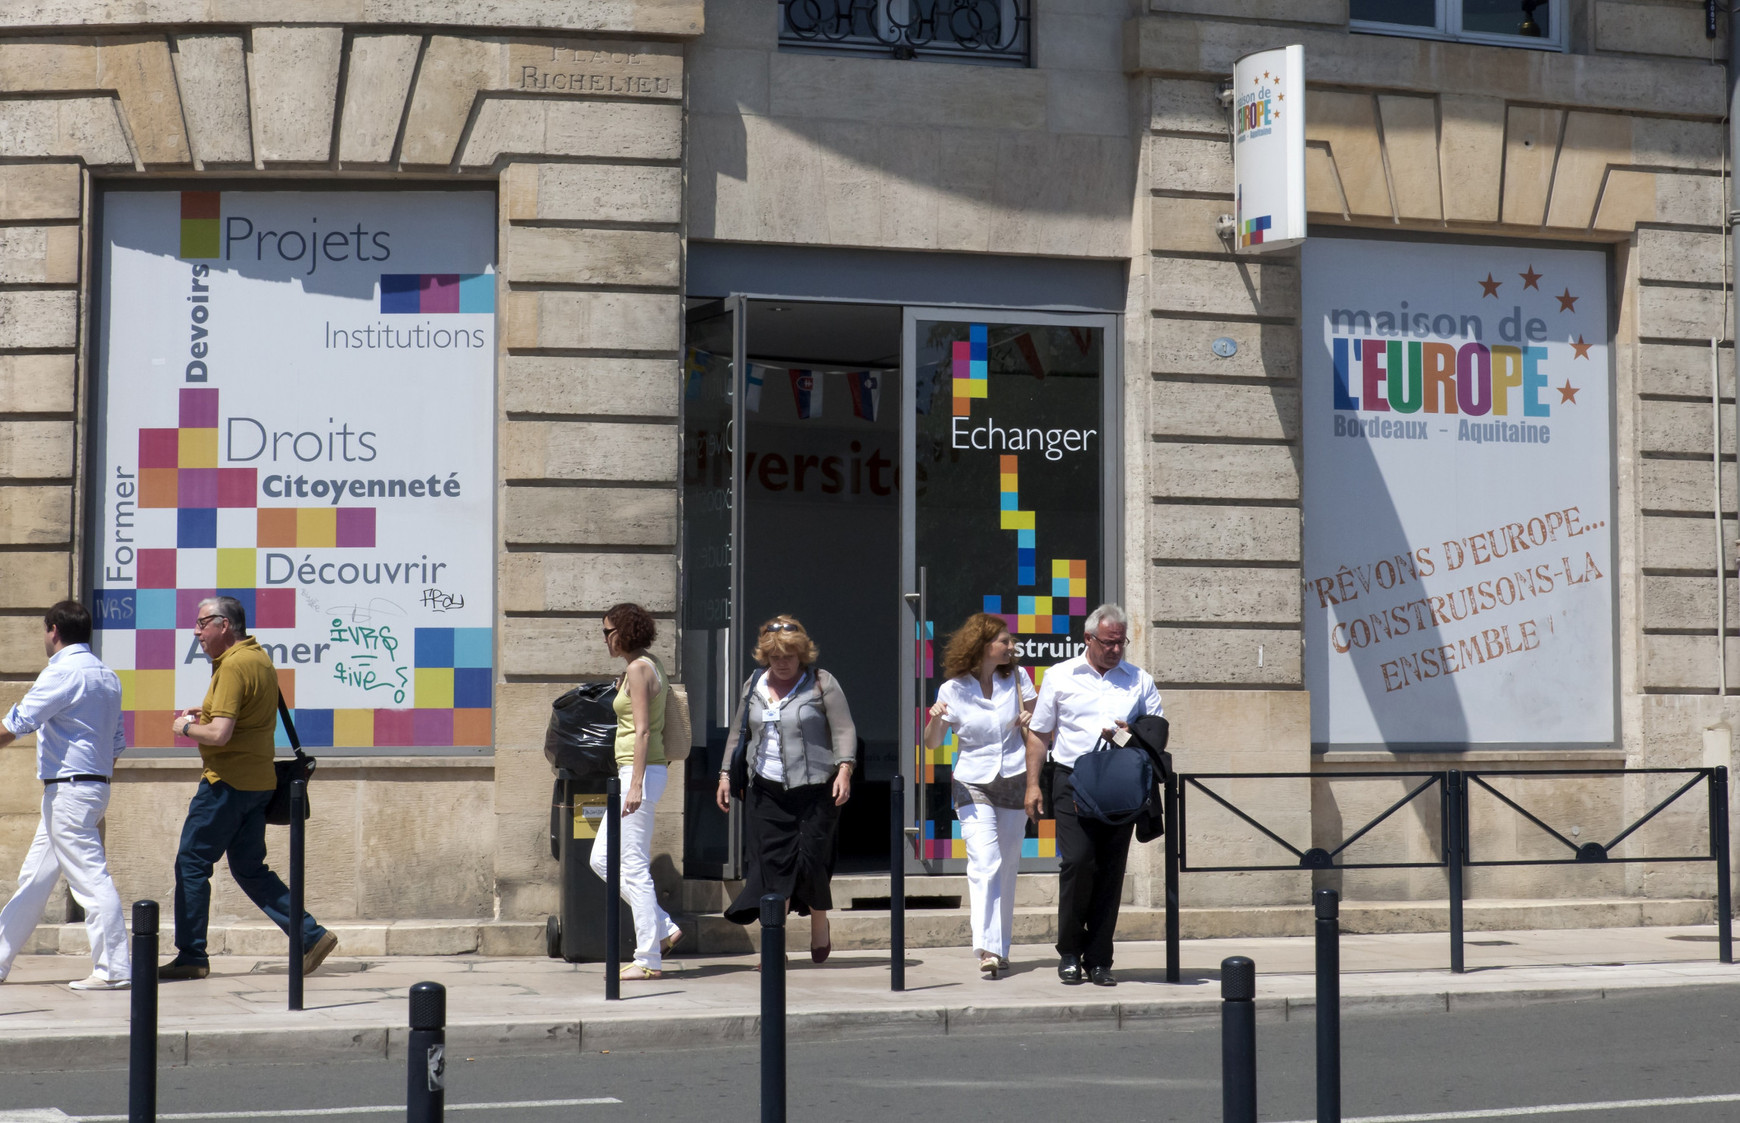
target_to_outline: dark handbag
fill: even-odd
[[[291,785],[295,780],[311,781],[317,766],[317,759],[303,752],[288,706],[280,692],[278,699],[278,712],[295,755],[292,760],[274,760],[276,784],[265,811],[265,822],[272,825],[288,825],[292,822],[291,807]],[[311,818],[311,801],[305,793],[303,804],[303,821]]]
[[[574,772],[573,779],[584,781],[607,779],[618,774],[615,750],[618,721],[613,705],[617,687],[611,681],[584,684],[571,689],[554,700],[544,746],[546,758],[551,767]]]
[[[728,764],[728,786],[732,796],[740,800],[744,799],[748,784],[748,768],[747,749],[749,722],[749,704],[764,672],[759,669],[754,672],[744,693],[741,704],[741,716],[737,744]]]
[[[1153,762],[1146,749],[1113,743],[1102,736],[1095,749],[1078,758],[1073,767],[1072,784],[1078,815],[1114,826],[1121,826],[1133,822],[1151,806],[1155,787]]]

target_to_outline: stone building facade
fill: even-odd
[[[832,278],[814,296],[913,305],[940,302],[927,278],[946,268],[988,293],[999,273],[1022,278],[1032,306],[1108,313],[1118,482],[1107,595],[1132,609],[1134,652],[1162,686],[1180,768],[1200,772],[1315,772],[1318,781],[1235,781],[1281,833],[1322,846],[1399,795],[1397,783],[1335,784],[1334,773],[1452,767],[1675,767],[1725,763],[1740,662],[1734,562],[1734,368],[1726,312],[1723,41],[1703,38],[1701,5],[1680,0],[1564,0],[1552,9],[1563,51],[1381,34],[1351,27],[1347,0],[1077,0],[1032,6],[1029,66],[793,48],[777,0],[673,0],[313,3],[27,0],[0,11],[0,705],[17,699],[40,667],[40,611],[59,597],[88,595],[95,209],[105,189],[154,181],[179,189],[404,184],[494,187],[498,215],[496,415],[477,435],[496,449],[494,735],[488,755],[322,755],[309,903],[323,920],[352,924],[347,951],[539,951],[558,888],[548,843],[549,770],[540,752],[549,699],[567,683],[614,672],[594,638],[604,608],[634,599],[666,622],[657,653],[681,669],[685,310],[734,293],[805,297],[759,283],[769,270],[806,263]],[[1448,753],[1313,751],[1303,638],[1300,252],[1236,255],[1215,226],[1233,208],[1227,112],[1216,95],[1241,54],[1301,42],[1309,77],[1308,203],[1313,231],[1600,247],[1610,253],[1619,732],[1611,746]],[[1707,919],[1708,866],[1475,871],[1475,923]],[[188,756],[139,754],[121,765],[107,836],[124,894],[167,898],[182,803],[198,773]],[[1297,872],[1189,876],[1196,931],[1282,931],[1302,925],[1307,884]],[[1441,870],[1315,874],[1391,928],[1443,923]],[[1665,791],[1653,778],[1539,788],[1546,809],[1595,822],[1641,814]],[[675,768],[659,831],[661,892],[686,912],[717,909],[720,883],[684,877],[684,783]],[[28,752],[0,753],[0,878],[23,855],[37,810]],[[1044,296],[1045,278],[1084,266],[1116,281],[1116,303]],[[1193,846],[1266,861],[1249,832],[1204,810]],[[1721,456],[1727,618],[1717,632],[1711,454]],[[1131,904],[1162,900],[1159,856],[1145,849],[1132,859]],[[1476,819],[1503,853],[1537,854],[1512,821],[1485,810]],[[1394,836],[1416,857],[1434,846],[1435,810]],[[1695,846],[1702,817],[1668,817],[1669,842]],[[278,943],[268,929],[228,928],[231,949]],[[220,878],[216,913],[249,914],[232,884]],[[1719,409],[1709,390],[1710,338],[1721,338]],[[1581,900],[1572,910],[1524,905],[1537,897]]]

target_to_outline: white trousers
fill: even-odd
[[[655,885],[650,872],[650,850],[654,821],[654,810],[666,786],[668,771],[665,765],[650,765],[643,774],[643,801],[635,813],[622,816],[621,829],[620,895],[632,911],[636,935],[634,963],[652,970],[662,970],[662,941],[677,930],[666,911],[658,904]],[[590,866],[601,879],[607,879],[608,836],[605,824],[601,821],[591,854]],[[632,777],[632,766],[622,766],[619,771],[621,787],[626,793]]]
[[[98,828],[109,802],[110,784],[76,781],[44,786],[39,826],[20,870],[15,893],[0,912],[0,977],[10,970],[13,961],[40,920],[59,876],[65,875],[75,901],[85,910],[88,936],[96,974],[111,981],[130,980],[131,972],[128,938],[121,899],[106,866],[104,847]]]
[[[972,803],[957,808],[967,853],[967,875],[970,891],[974,949],[1007,958],[1011,946],[1017,874],[1027,819],[1025,811]]]

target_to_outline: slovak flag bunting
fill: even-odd
[[[800,419],[815,419],[821,416],[823,408],[823,383],[819,374],[812,370],[793,369],[789,371],[797,412]]]
[[[876,420],[879,405],[881,373],[874,371],[850,372],[847,377],[854,415],[858,418],[873,422]]]

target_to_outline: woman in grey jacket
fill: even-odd
[[[737,924],[748,924],[758,918],[760,897],[770,893],[786,897],[790,911],[811,916],[811,956],[814,963],[824,963],[832,949],[827,913],[833,906],[830,889],[839,811],[849,796],[856,751],[856,733],[843,692],[829,673],[815,666],[819,651],[795,617],[780,615],[761,626],[754,657],[764,668],[746,682],[723,755],[728,763],[744,752],[748,779],[743,797],[746,805],[746,880],[742,891],[723,915]],[[729,766],[719,777],[717,805],[728,813],[731,795]]]

